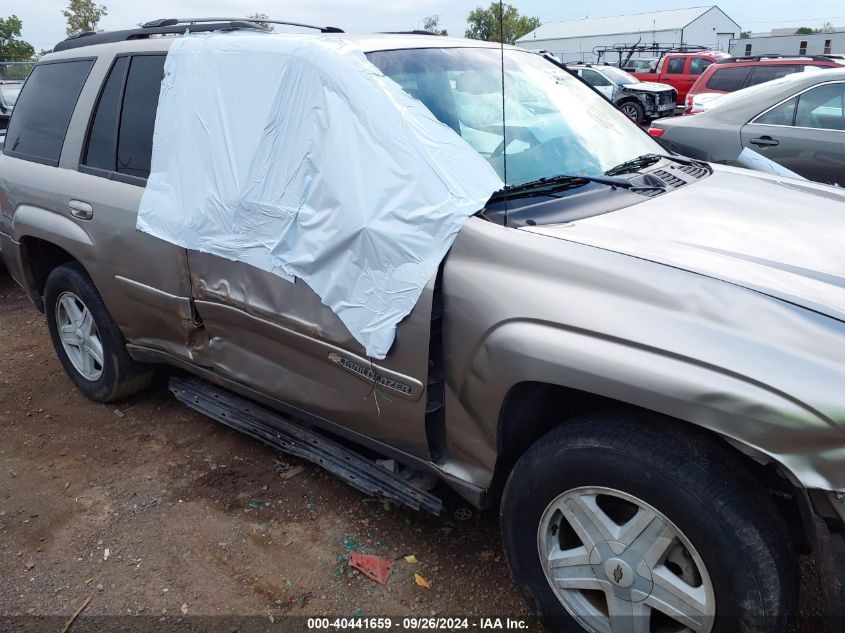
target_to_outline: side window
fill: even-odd
[[[789,74],[796,72],[799,68],[794,65],[769,65],[767,66],[760,66],[753,68],[750,78],[747,85],[755,85],[783,77]]]
[[[692,58],[690,66],[690,74],[695,75],[699,75],[703,73],[705,69],[713,63],[713,61],[709,59],[703,58]]]
[[[72,61],[40,64],[31,73],[17,101],[7,132],[4,149],[6,154],[51,165],[58,165],[65,135],[77,101],[93,64],[93,60],[76,60]]]
[[[747,67],[726,67],[717,69],[710,77],[707,81],[706,87],[710,89],[725,92],[734,92],[742,87],[750,69]]]
[[[845,130],[845,84],[839,83],[819,86],[800,95],[795,118],[795,125],[799,127],[836,130]]]
[[[154,125],[165,59],[165,55],[138,55],[132,57],[127,75],[118,134],[116,172],[143,178],[149,177]]]
[[[765,113],[752,122],[756,123],[771,125],[790,126],[793,124],[798,96],[788,100]]]
[[[594,87],[602,87],[612,85],[609,81],[599,73],[593,70],[587,69],[582,69],[580,73],[585,82]]]
[[[82,164],[92,167],[115,172],[116,158],[116,143],[122,93],[127,69],[129,62],[129,57],[119,57],[114,63],[101,93],[91,126]]]
[[[670,74],[683,74],[685,62],[685,58],[679,57],[675,57],[668,60],[667,68],[666,72]]]

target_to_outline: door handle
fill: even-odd
[[[775,146],[779,145],[779,141],[768,136],[763,136],[758,138],[750,139],[748,142],[759,147]]]
[[[93,216],[93,207],[88,203],[76,200],[69,200],[69,209],[72,216],[82,220],[90,220]]]

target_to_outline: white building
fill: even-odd
[[[592,50],[597,46],[611,46],[621,44],[652,44],[699,45],[718,50],[727,50],[732,39],[740,37],[741,27],[715,5],[701,7],[670,10],[649,13],[593,18],[546,23],[517,40],[516,45],[536,51],[543,50],[550,51],[563,61],[596,61]]]
[[[732,40],[729,53],[737,57],[772,54],[802,55],[845,54],[845,28],[834,28],[826,32],[800,35],[795,34],[796,28],[772,30],[768,33],[751,33],[749,38]]]

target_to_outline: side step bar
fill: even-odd
[[[342,479],[355,488],[367,494],[404,505],[416,510],[425,510],[436,515],[443,511],[441,499],[414,485],[412,480],[390,471],[333,440],[296,423],[294,419],[256,404],[233,393],[196,378],[170,377],[169,388],[178,400],[213,419],[282,451],[314,463]]]

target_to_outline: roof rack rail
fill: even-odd
[[[688,53],[701,52],[711,50],[705,46],[679,43],[662,43],[658,42],[644,43],[640,40],[635,43],[620,43],[609,45],[602,45],[593,47],[592,52],[594,57],[600,62],[604,61],[606,55],[615,53],[618,57],[618,66],[624,66],[635,54],[650,53],[661,59],[668,53]]]
[[[143,39],[159,35],[180,35],[187,31],[192,33],[225,30],[262,30],[261,24],[277,24],[314,29],[324,33],[343,33],[342,29],[330,26],[321,27],[293,22],[265,19],[235,18],[170,18],[150,21],[134,29],[99,32],[88,31],[75,34],[58,43],[54,48],[54,52],[98,44],[111,43],[136,39]]]
[[[140,28],[149,28],[175,26],[182,24],[203,24],[207,23],[226,22],[234,23],[243,22],[248,22],[252,24],[275,24],[300,27],[318,30],[324,33],[343,33],[343,30],[332,26],[319,26],[301,23],[264,18],[256,18],[250,17],[246,18],[230,17],[200,17],[198,18],[170,18],[153,20],[143,24]]]
[[[381,32],[382,34],[393,35],[417,35],[436,36],[440,36],[440,34],[425,30],[415,29],[414,30],[398,31],[387,31]]]
[[[742,56],[730,57],[718,60],[715,62],[720,64],[751,61],[759,61],[767,59],[780,59],[787,58],[808,59],[814,61],[829,61],[836,58],[830,55],[794,54],[768,53],[770,54],[764,54],[749,56]]]

